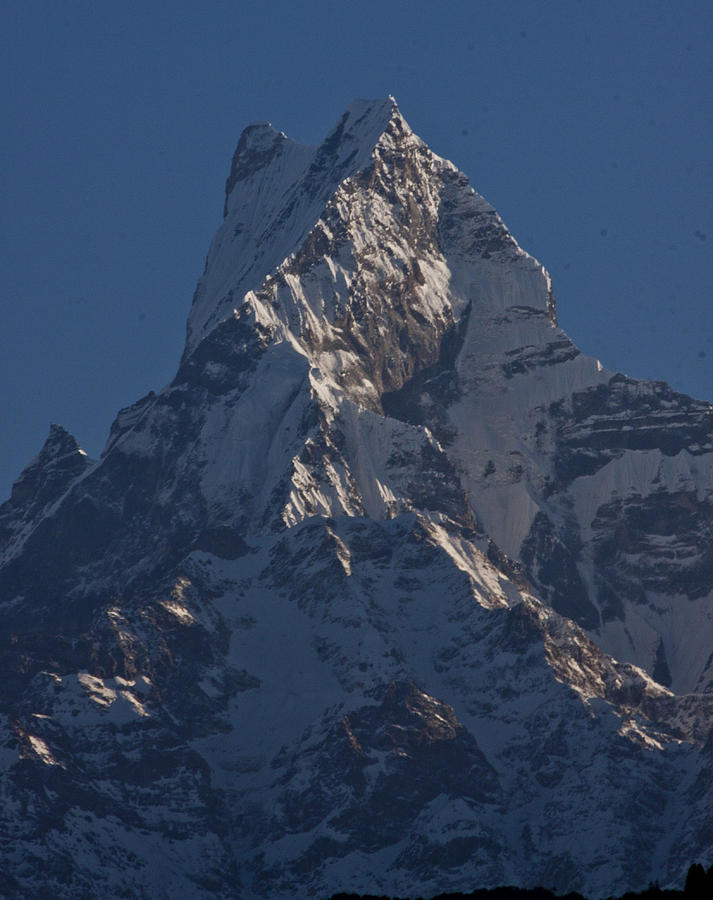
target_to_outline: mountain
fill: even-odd
[[[319,147],[304,147],[266,124],[248,126],[239,140],[227,182],[224,212],[190,310],[185,350],[172,383],[118,413],[100,460],[89,459],[72,436],[56,425],[0,510],[0,594],[2,702],[0,709],[0,885],[7,896],[252,898],[325,897],[338,891],[427,895],[509,883],[603,896],[657,882],[681,886],[691,862],[713,863],[712,620],[713,409],[657,383],[635,381],[583,355],[557,326],[551,280],[453,164],[435,155],[409,128],[393,99],[353,103]]]

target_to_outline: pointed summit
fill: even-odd
[[[323,146],[338,141],[345,140],[355,147],[366,150],[371,153],[381,137],[395,120],[407,128],[394,97],[390,95],[386,98],[375,100],[357,99],[347,108],[335,127],[325,140]]]
[[[275,154],[279,153],[282,143],[287,140],[284,134],[275,130],[269,122],[249,124],[243,131],[238,142],[232,161],[230,173],[226,182],[226,197],[223,215],[227,215],[228,205],[228,199],[236,184],[268,164]]]
[[[217,233],[209,252],[205,274],[197,287],[188,323],[186,354],[190,353],[204,336],[241,305],[247,291],[259,289],[265,278],[297,248],[317,222],[329,200],[346,180],[372,166],[377,146],[389,135],[415,138],[402,116],[393,97],[376,100],[357,100],[350,105],[324,140],[317,147],[300,144],[266,122],[251,124],[241,133],[226,184],[223,227]]]
[[[358,147],[370,155],[379,139],[395,119],[407,127],[394,98],[390,95],[385,99],[372,100],[358,99],[350,105],[324,140],[317,148],[305,147],[274,128],[270,122],[258,122],[248,125],[241,134],[232,161],[230,174],[226,183],[226,214],[228,199],[237,183],[251,176],[267,165],[285,149],[285,144],[313,152],[319,169],[323,160],[329,157],[342,143],[350,148],[350,153]]]
[[[327,161],[335,161],[340,158],[355,161],[355,154],[359,156],[360,166],[369,159],[379,139],[387,130],[392,122],[397,121],[408,130],[394,98],[390,95],[386,99],[370,100],[355,100],[346,110],[321,144],[316,147],[307,146],[287,137],[285,133],[275,129],[270,122],[259,122],[248,125],[241,134],[232,161],[230,174],[226,182],[226,200],[224,214],[228,213],[230,196],[238,183],[254,176],[273,162],[282,167],[285,161],[278,158],[287,150],[295,157],[288,162],[287,168],[298,169],[297,157],[302,163],[311,155],[310,166],[316,173],[325,170]]]
[[[52,423],[50,426],[50,431],[41,451],[39,458],[41,460],[47,461],[79,452],[81,454],[85,455],[81,449],[75,437],[61,425]]]
[[[20,475],[12,488],[10,504],[24,505],[26,509],[43,507],[57,499],[64,491],[71,481],[83,472],[92,462],[80,447],[73,435],[60,425],[52,424],[47,438],[39,454],[26,467]]]

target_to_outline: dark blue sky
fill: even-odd
[[[224,182],[238,134],[252,120],[267,120],[296,138],[312,144],[324,137],[351,99],[394,94],[413,130],[467,173],[476,189],[494,204],[522,246],[541,260],[552,274],[561,324],[584,351],[633,376],[667,380],[678,389],[713,401],[713,4],[708,0],[589,2],[573,0],[479,0],[431,2],[383,0],[246,3],[221,0],[116,3],[38,0],[4,4],[0,34],[3,138],[0,333],[0,498],[43,442],[51,421],[65,425],[92,456],[99,453],[116,410],[170,380],[181,353],[186,315],[210,239],[221,218]]]

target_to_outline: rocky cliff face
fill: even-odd
[[[710,405],[608,371],[580,352],[557,326],[549,277],[451,163],[438,157],[414,136],[392,99],[353,103],[321,146],[303,147],[267,125],[249,126],[240,139],[227,183],[224,221],[211,246],[188,322],[186,348],[172,384],[119,413],[101,459],[92,462],[58,425],[0,510],[1,728],[3,889],[9,896],[302,897],[349,890],[409,895],[513,883],[601,894],[681,881],[692,859],[713,862],[709,827],[712,623],[710,617],[713,419]]]

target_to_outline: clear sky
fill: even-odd
[[[7,0],[0,16],[1,177],[0,286],[0,500],[45,439],[51,421],[67,427],[91,456],[99,455],[116,410],[172,379],[182,349],[185,321],[209,242],[222,216],[223,188],[235,144],[246,123],[267,120],[299,141],[317,143],[353,99],[394,94],[408,123],[439,154],[453,160],[500,213],[520,243],[552,273],[560,323],[584,351],[633,376],[667,380],[677,389],[713,401],[713,4],[708,0],[439,0],[290,0],[177,0],[173,2],[81,0]]]

